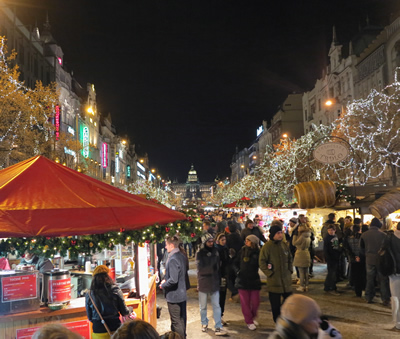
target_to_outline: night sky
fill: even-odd
[[[284,0],[280,1],[158,0],[127,1],[79,0],[28,0],[2,1],[18,5],[17,14],[25,24],[34,25],[36,21],[41,29],[48,9],[53,36],[64,51],[64,64],[81,84],[94,83],[97,93],[98,109],[101,113],[110,114],[120,136],[127,134],[140,151],[148,153],[151,167],[157,168],[162,177],[184,181],[193,162],[201,182],[211,181],[216,177],[230,176],[230,165],[236,146],[240,149],[250,146],[256,137],[256,130],[264,120],[270,120],[288,94],[311,89],[327,62],[327,55],[332,39],[332,26],[336,25],[339,42],[347,42],[369,18],[370,24],[384,26],[390,22],[390,13],[399,12],[399,0]]]

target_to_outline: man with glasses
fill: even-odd
[[[215,324],[215,335],[221,336],[222,335],[226,335],[226,331],[223,330],[221,319],[221,308],[219,302],[220,274],[220,259],[218,251],[214,244],[214,237],[209,233],[205,233],[201,238],[202,242],[202,246],[196,255],[199,300],[202,330],[203,332],[207,332],[208,327],[207,308],[207,299],[209,295],[213,309],[213,316]]]

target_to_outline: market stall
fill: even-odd
[[[185,215],[123,191],[65,167],[43,157],[37,156],[0,171],[0,238],[10,238],[2,244],[8,249],[40,251],[41,255],[54,259],[57,253],[64,248],[77,251],[77,243],[87,244],[86,252],[94,252],[104,240],[107,247],[113,248],[119,238],[126,232],[131,232],[155,224],[164,225],[173,221],[185,219]],[[84,306],[84,298],[72,298],[73,291],[83,280],[81,271],[77,272],[82,266],[60,268],[44,273],[42,278],[27,265],[27,271],[16,270],[0,271],[0,338],[30,338],[30,334],[43,324],[51,322],[60,322],[83,334],[85,338],[90,338],[90,329]],[[133,278],[126,295],[127,304],[133,306],[137,316],[156,325],[156,276],[148,264],[148,245],[143,242],[140,232],[136,239],[129,239],[134,236],[130,234],[118,242],[132,246],[135,263]],[[90,282],[92,265],[97,263],[83,259],[84,278]],[[122,266],[116,277],[117,283],[124,274],[122,268],[123,256],[114,259]],[[55,311],[46,306],[41,306],[44,295],[46,304],[61,305],[61,309]],[[103,237],[104,232],[111,232]]]

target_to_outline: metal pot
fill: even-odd
[[[43,273],[43,295],[42,300],[46,303],[50,304],[59,303],[68,303],[71,298],[71,279],[69,270],[52,269],[54,270],[47,271]]]
[[[64,269],[64,258],[62,257],[54,257],[53,260],[53,264],[55,268]]]

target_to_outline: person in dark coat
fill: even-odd
[[[232,220],[228,221],[228,225],[230,233],[227,236],[227,247],[229,251],[229,254],[232,260],[233,261],[240,250],[243,247],[244,243],[237,228],[237,226]],[[231,265],[228,268],[228,288],[231,292],[231,300],[239,302],[238,294],[238,290],[235,286],[236,275]]]
[[[351,279],[350,284],[354,287],[355,293],[357,297],[362,297],[362,292],[365,288],[366,277],[366,273],[365,258],[361,255],[360,242],[361,233],[360,232],[360,225],[354,223],[353,227],[353,231],[350,231],[349,235],[344,237],[344,247],[346,251],[350,265]]]
[[[196,255],[197,274],[200,311],[202,330],[205,333],[208,329],[207,306],[207,299],[209,295],[213,309],[213,314],[215,325],[215,335],[224,335],[227,333],[223,330],[223,326],[221,322],[221,308],[219,304],[220,272],[220,260],[218,251],[216,247],[214,247],[214,238],[210,233],[206,233],[201,237],[202,241],[202,246]]]
[[[165,298],[166,298],[171,321],[171,330],[180,334],[182,338],[186,338],[187,310],[187,292],[186,294],[187,287],[186,274],[187,276],[188,261],[187,257],[180,249],[179,243],[180,243],[178,236],[169,236],[166,240],[166,249],[169,254],[166,264],[166,271],[164,279],[160,284],[160,288],[164,290]]]
[[[389,279],[381,274],[377,269],[378,261],[378,251],[382,246],[386,237],[386,234],[380,230],[382,224],[379,219],[373,218],[370,225],[370,229],[361,235],[360,242],[360,247],[363,254],[365,254],[366,261],[367,283],[366,282],[365,298],[368,303],[373,303],[373,299],[375,296],[375,282],[378,278],[382,301],[385,306],[389,306],[390,302]]]
[[[339,241],[335,233],[336,232],[336,228],[334,224],[329,224],[327,230],[327,234],[323,240],[324,242],[324,254],[328,272],[325,281],[324,286],[324,290],[329,293],[335,295],[340,295],[337,291],[336,283],[337,281],[337,270],[338,264],[340,257],[340,250]]]
[[[86,294],[85,300],[87,316],[89,321],[92,322],[92,338],[97,336],[93,334],[101,334],[105,339],[108,333],[98,313],[95,308],[91,299],[92,298],[111,332],[115,331],[121,326],[120,315],[124,316],[129,314],[132,310],[126,306],[121,289],[116,285],[108,274],[110,269],[104,265],[98,265],[93,272],[93,277],[90,289]]]
[[[266,244],[267,240],[264,235],[265,234],[262,234],[259,227],[257,226],[255,226],[254,222],[251,220],[247,220],[245,226],[246,227],[242,230],[241,235],[242,240],[245,241],[246,237],[249,235],[254,235],[258,237],[260,241],[261,241]]]
[[[221,276],[219,293],[220,295],[221,319],[222,325],[227,325],[223,318],[224,314],[226,297],[227,291],[228,269],[230,265],[231,261],[228,248],[226,246],[226,235],[223,233],[219,233],[216,238],[216,247],[218,251],[220,259],[220,278]]]
[[[242,311],[246,324],[250,330],[256,330],[256,320],[258,309],[260,302],[260,298],[261,282],[259,274],[259,255],[260,251],[259,246],[259,238],[254,235],[250,235],[246,237],[245,244],[239,252],[235,260],[233,265],[237,273],[235,287],[237,287],[239,292]]]

